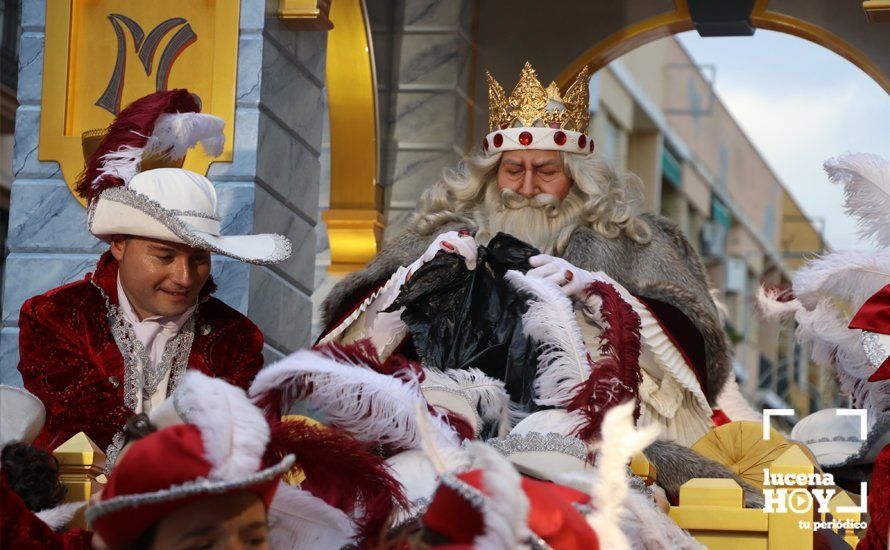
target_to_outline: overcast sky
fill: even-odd
[[[753,37],[723,38],[701,38],[694,30],[677,36],[698,63],[716,65],[716,93],[808,215],[826,219],[826,238],[834,249],[869,249],[871,244],[858,238],[854,220],[845,214],[842,207],[843,195],[840,187],[829,183],[821,167],[824,159],[848,152],[871,152],[890,158],[890,97],[869,77],[857,67],[829,50],[805,40],[781,33],[758,30]]]

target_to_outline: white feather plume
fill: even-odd
[[[882,247],[890,247],[890,162],[878,155],[858,153],[846,155],[826,161],[824,167],[831,182],[844,184],[845,208],[848,214],[858,219],[859,230],[858,234],[865,239],[872,238]]]
[[[628,538],[634,550],[706,550],[705,546],[697,541],[666,514],[659,510],[651,497],[638,491],[629,491],[625,503],[625,509],[621,519],[621,526],[623,531]]]
[[[405,449],[420,448],[421,441],[414,411],[418,403],[427,406],[420,392],[419,382],[416,378],[406,381],[353,364],[344,364],[312,350],[301,350],[258,372],[248,392],[255,401],[271,390],[282,390],[325,416],[326,423],[346,430],[362,441],[395,445]],[[458,446],[456,436],[440,417],[430,415],[430,422],[437,436],[443,438],[443,443]]]
[[[224,130],[225,123],[222,118],[208,114],[190,112],[186,113],[171,113],[162,115],[157,119],[154,130],[145,147],[144,157],[155,155],[161,155],[176,159],[184,157],[189,149],[200,143],[207,154],[212,157],[219,156],[222,152],[225,141]]]
[[[480,442],[473,442],[468,445],[468,449],[474,460],[474,467],[482,470],[482,480],[487,494],[486,503],[483,509],[484,532],[474,540],[474,548],[481,550],[494,550],[527,548],[525,541],[529,540],[531,532],[528,526],[528,517],[530,509],[530,503],[522,488],[520,475],[510,462],[492,447]]]
[[[66,526],[72,520],[79,510],[87,505],[87,501],[74,502],[64,503],[54,507],[34,513],[40,520],[54,531],[62,531]]]
[[[425,369],[425,379],[422,387],[441,386],[457,392],[467,397],[470,403],[478,411],[482,421],[498,426],[498,436],[502,437],[509,433],[515,423],[522,419],[523,414],[518,405],[510,401],[503,381],[488,376],[478,369],[471,368],[467,369],[452,369],[443,372],[437,369]]]
[[[115,151],[107,153],[100,158],[98,174],[91,184],[96,185],[106,176],[120,178],[126,186],[130,181],[139,171],[144,153],[144,149],[130,146],[121,146]]]
[[[270,428],[261,410],[251,403],[244,390],[219,379],[210,377],[196,370],[188,370],[176,392],[175,398],[178,412],[185,421],[200,428],[206,457],[214,465],[209,475],[215,479],[230,480],[239,479],[258,471],[270,437]]]
[[[566,407],[573,396],[573,389],[589,378],[591,371],[582,335],[574,314],[571,302],[556,284],[545,279],[529,277],[517,271],[508,271],[504,278],[516,289],[534,296],[528,303],[528,309],[522,318],[523,333],[539,345],[539,364],[534,386],[537,404],[546,406]]]
[[[867,252],[851,251],[835,252],[813,260],[796,272],[793,278],[793,289],[796,298],[808,309],[814,308],[819,299],[828,295],[845,302],[855,311],[872,295],[890,282],[890,248]],[[886,214],[890,217],[890,211]]]
[[[757,292],[756,297],[758,308],[762,316],[766,319],[774,319],[779,320],[792,318],[796,312],[802,309],[801,303],[796,299],[785,301],[779,300],[782,291],[774,290],[770,290],[760,287]]]
[[[269,509],[269,525],[270,547],[279,550],[310,550],[318,548],[342,548],[352,543],[355,532],[355,526],[351,519],[341,510],[330,505],[306,491],[284,483],[280,483]]]
[[[620,528],[620,522],[625,509],[625,503],[629,489],[627,473],[627,464],[634,455],[640,452],[657,438],[659,429],[656,424],[637,429],[633,420],[634,404],[629,402],[611,408],[605,415],[602,425],[602,440],[595,447],[598,452],[596,466],[597,479],[592,488],[591,497],[595,510],[588,518],[588,522],[596,531],[602,547],[617,550],[629,548],[629,541]]]

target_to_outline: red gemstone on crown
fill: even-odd
[[[503,143],[503,138],[502,134],[498,133],[493,137],[493,144],[496,148],[500,148]]]
[[[565,145],[567,138],[566,134],[562,131],[558,131],[554,133],[553,138],[554,142],[559,146]]]
[[[587,143],[587,136],[583,134],[579,136],[578,141],[578,147],[582,149],[586,147]]]
[[[527,146],[532,143],[533,137],[531,133],[527,131],[523,131],[519,136],[519,141],[523,146]]]
[[[487,138],[484,138],[483,140],[482,147],[483,151],[487,152],[489,148],[489,144]]]
[[[593,140],[591,138],[589,145],[589,150],[591,154],[593,152],[595,148],[595,144]]]

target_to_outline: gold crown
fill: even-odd
[[[521,72],[520,78],[508,99],[500,84],[487,72],[489,87],[489,130],[514,127],[517,122],[524,127],[540,126],[557,128],[585,133],[589,124],[589,73],[587,67],[583,69],[569,88],[564,97],[560,95],[559,87],[553,81],[545,90],[530,63],[526,62]]]

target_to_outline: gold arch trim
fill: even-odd
[[[330,129],[330,209],[322,213],[329,237],[331,256],[329,272],[343,274],[359,269],[377,253],[385,225],[382,188],[377,184],[378,155],[376,75],[373,50],[365,4],[363,0],[337,0],[331,4],[330,18],[335,28],[329,32],[326,71]]]
[[[761,0],[757,1],[751,15],[751,20],[755,27],[770,30],[781,32],[799,37],[820,45],[840,55],[861,69],[880,85],[884,90],[890,93],[890,76],[885,73],[863,52],[836,35],[819,26],[792,16],[770,11],[766,9],[768,2]]]
[[[675,11],[651,17],[620,30],[607,37],[582,54],[565,69],[555,80],[562,89],[571,82],[586,65],[592,74],[624,54],[657,39],[694,29],[686,0],[676,0],[675,5]]]
[[[675,0],[675,11],[654,16],[625,28],[607,37],[579,56],[559,76],[556,81],[563,90],[586,65],[592,74],[627,52],[657,39],[694,29],[686,0]],[[751,16],[751,22],[755,27],[797,36],[822,46],[840,55],[861,69],[881,86],[886,91],[890,94],[890,76],[885,73],[863,52],[833,33],[819,26],[792,16],[768,10],[769,0],[756,0]]]

